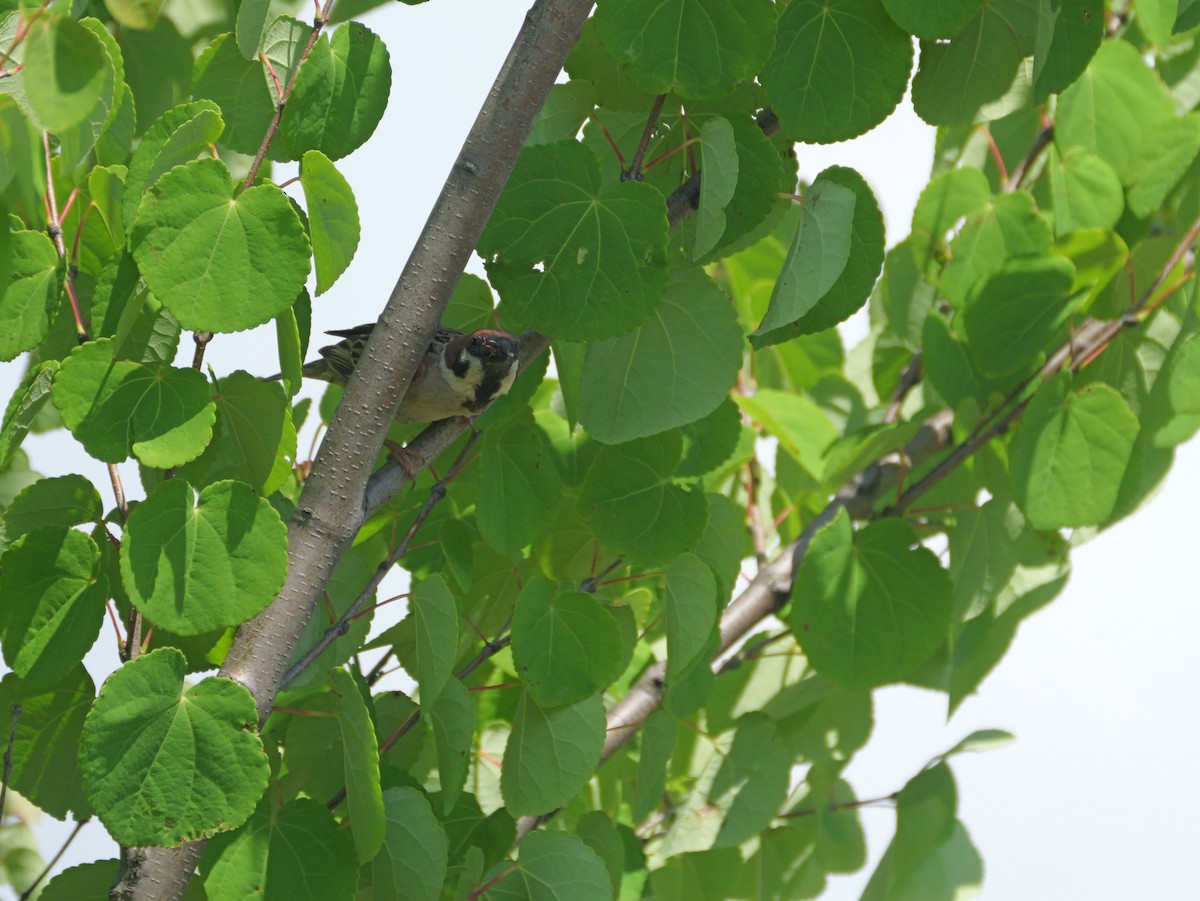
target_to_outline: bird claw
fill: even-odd
[[[418,470],[425,466],[427,462],[423,457],[395,441],[385,439],[384,444],[388,449],[391,457],[404,471],[409,481],[415,482]]]

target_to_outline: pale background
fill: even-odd
[[[992,753],[954,757],[960,814],[986,864],[983,897],[991,901],[1057,899],[1193,899],[1200,896],[1195,870],[1200,794],[1198,767],[1200,656],[1194,651],[1200,620],[1193,580],[1195,502],[1200,496],[1200,444],[1181,447],[1169,479],[1145,510],[1072,554],[1073,576],[1060,598],[1026,622],[1001,664],[947,724],[944,695],[898,686],[876,692],[875,733],[845,774],[860,798],[887,795],[902,786],[925,762],[977,728],[994,727],[1014,732],[1019,741]],[[364,20],[386,40],[393,68],[393,100],[374,139],[338,166],[356,191],[364,231],[355,262],[332,291],[314,302],[314,333],[373,320],[382,306],[527,9],[527,0],[437,0],[418,7],[393,6]],[[917,119],[906,102],[886,123],[860,140],[827,147],[799,147],[801,176],[809,180],[831,163],[853,166],[867,178],[884,208],[889,246],[902,239],[932,158],[933,130]],[[264,373],[277,370],[273,328],[215,338],[205,359],[221,374],[240,367]],[[61,431],[25,442],[35,468],[47,475],[83,470],[112,502],[106,474]],[[895,829],[892,810],[864,809],[870,859],[864,871],[832,880],[823,899],[856,899]],[[55,869],[115,854],[115,846],[93,820]],[[112,633],[108,623],[87,662],[97,683],[117,664]],[[71,826],[46,818],[37,829],[46,859],[56,851]],[[21,365],[0,365],[0,398],[7,398],[18,383]],[[126,492],[140,497],[135,467],[122,465]],[[380,611],[377,630],[403,613],[391,604]],[[842,330],[849,345],[865,332],[854,320]],[[190,360],[192,345],[185,335],[180,354]],[[302,448],[312,436],[311,423],[301,436]],[[277,168],[279,181],[293,172]]]

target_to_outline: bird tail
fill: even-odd
[[[336,366],[331,369],[325,357],[302,364],[301,377],[330,381],[339,381],[339,375]],[[264,381],[278,381],[283,379],[283,373],[277,373],[262,379]]]

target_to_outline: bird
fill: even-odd
[[[518,338],[503,329],[485,328],[467,333],[443,325],[437,329],[396,412],[395,421],[402,423],[427,423],[458,416],[480,415],[495,399],[509,391],[517,375],[519,352]],[[368,323],[351,328],[325,332],[342,340],[319,349],[320,358],[302,365],[302,376],[345,386],[376,324]],[[414,470],[412,458],[416,455],[388,440],[393,457],[411,476]],[[269,378],[280,379],[281,373]]]

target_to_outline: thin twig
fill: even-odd
[[[1041,154],[1052,142],[1054,134],[1054,128],[1052,124],[1048,124],[1040,131],[1026,156],[1003,185],[1002,190],[1006,192],[1012,192],[1019,188],[1030,170]]]
[[[339,618],[325,632],[309,651],[285,673],[280,687],[285,687],[306,669],[338,638],[348,631],[350,623],[367,604],[388,572],[408,551],[413,539],[436,505],[446,496],[447,486],[461,471],[466,464],[470,454],[482,433],[473,430],[458,456],[448,470],[445,476],[432,487],[424,505],[401,542],[394,548],[385,561],[378,566],[372,577],[360,594]]]
[[[758,505],[758,499],[761,482],[760,466],[755,456],[746,465],[746,491],[747,495],[746,524],[752,540],[752,545],[756,562],[761,566],[767,561],[767,549],[766,536],[762,527],[761,517]]]
[[[10,731],[3,757],[3,771],[0,780],[0,823],[2,825],[9,781],[11,775],[13,747],[15,743],[15,735],[20,717],[23,712],[23,706],[18,703],[11,705],[11,722]]]
[[[885,796],[876,798],[837,802],[831,802],[825,805],[799,808],[777,815],[781,819],[797,818],[814,815],[823,812],[833,812],[850,809],[856,809],[881,804],[894,803],[901,792],[897,791]]]
[[[884,422],[891,423],[898,421],[902,407],[908,395],[922,379],[922,354],[918,351],[911,359],[909,363],[901,374],[897,387],[884,414]]]
[[[49,861],[38,876],[19,896],[18,901],[26,901],[30,898],[37,887],[57,864],[78,834],[91,818],[86,818],[76,822],[75,826],[53,858]]]
[[[67,263],[66,250],[57,204],[49,136],[49,132],[42,132],[42,138],[47,185],[46,199],[48,215],[47,232],[54,242],[59,258]],[[75,321],[78,338],[81,344],[88,339],[88,332],[83,322],[81,310],[74,289],[74,278],[73,267],[68,267],[64,283],[64,289],[69,301]]]
[[[195,349],[192,364],[192,368],[198,371],[201,370],[207,345],[210,343],[214,336],[212,332],[208,331],[197,331],[193,333],[193,338],[195,345]]]
[[[578,590],[585,593],[594,593],[603,580],[624,562],[624,555],[619,555],[608,565],[603,570],[584,579],[579,585]]]
[[[131,604],[124,648],[119,655],[124,663],[136,659],[140,652],[142,641],[141,633],[142,627],[142,619],[141,614],[137,606]],[[111,463],[107,467],[113,489],[116,504],[123,527],[127,521],[128,515],[128,507],[120,475],[116,465]]]
[[[736,653],[730,656],[717,670],[718,675],[723,674],[738,668],[748,661],[759,658],[763,650],[771,645],[792,635],[791,630],[785,630],[773,635],[765,635],[756,641],[748,642]]]
[[[252,186],[265,159],[268,150],[278,130],[283,112],[293,90],[299,71],[309,56],[324,26],[328,22],[329,16],[334,0],[328,0],[316,15],[308,40],[289,76],[287,84],[278,101],[257,153],[241,186],[241,192]]]
[[[622,172],[621,181],[627,181],[631,180],[640,181],[642,177],[641,167],[652,136],[657,125],[659,117],[667,95],[661,94],[656,97],[652,105],[643,133],[636,151],[627,169]]]
[[[41,6],[31,14],[28,20],[19,23],[12,42],[0,58],[0,73],[4,73],[4,67],[11,57],[16,48],[27,35],[31,27],[36,21],[51,5],[52,0],[44,0]]]

